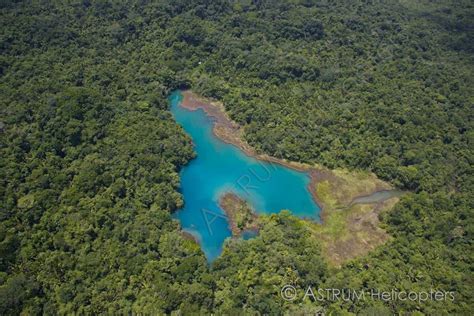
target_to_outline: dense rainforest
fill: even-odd
[[[70,1],[0,1],[0,315],[133,313],[154,314],[302,314],[320,311],[334,315],[466,315],[474,313],[473,282],[473,210],[474,4],[468,0],[374,1],[278,0],[204,0]],[[197,243],[184,237],[171,214],[184,203],[179,192],[179,169],[194,157],[191,141],[169,114],[167,96],[177,88],[191,88],[202,95],[222,101],[231,117],[244,126],[246,140],[260,152],[281,158],[339,168],[368,171],[408,192],[389,214],[382,214],[383,225],[392,237],[388,243],[340,268],[330,267],[322,257],[317,242],[309,238],[301,222],[285,211],[268,217],[258,237],[246,241],[230,240],[221,257],[209,266]],[[435,289],[455,292],[455,299],[442,301],[360,300],[282,300],[279,289],[289,283],[302,290],[306,287],[428,291]]]

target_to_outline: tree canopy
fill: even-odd
[[[320,307],[334,314],[470,314],[473,310],[472,284],[473,182],[473,4],[469,0],[409,1],[285,1],[269,0],[197,1],[145,0],[113,1],[76,0],[72,1],[4,1],[0,5],[0,314],[97,314],[102,313],[185,314],[233,314],[243,310],[250,314],[304,313]],[[394,238],[386,245],[337,269],[330,267],[320,255],[319,245],[308,236],[303,223],[285,212],[267,217],[259,237],[246,241],[229,240],[221,257],[210,267],[197,243],[184,237],[170,215],[184,203],[179,192],[179,169],[194,157],[191,141],[168,112],[167,95],[177,88],[191,88],[202,95],[222,101],[231,117],[244,126],[246,140],[260,152],[296,161],[370,171],[399,188],[409,191],[391,213],[381,215],[386,229]],[[360,301],[286,302],[279,296],[283,284],[361,289],[428,290],[432,288],[455,292],[454,302]]]

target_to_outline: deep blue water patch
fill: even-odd
[[[247,155],[235,146],[222,141],[213,134],[213,120],[201,109],[191,111],[180,106],[182,94],[177,90],[169,98],[171,105],[171,110],[176,120],[192,138],[197,157],[181,170],[181,190],[185,202],[184,207],[174,215],[181,223],[182,229],[191,234],[197,239],[209,261],[213,261],[221,253],[224,240],[231,236],[227,218],[218,203],[220,195],[230,191],[245,200],[260,214],[278,213],[282,210],[290,210],[294,215],[318,221],[320,208],[313,199],[308,189],[310,178],[307,173],[294,170],[279,164],[261,161]]]

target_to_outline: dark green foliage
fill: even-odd
[[[223,257],[217,260],[214,265],[217,287],[215,293],[215,301],[217,312],[224,314],[230,314],[234,311],[244,307],[246,312],[252,314],[261,313],[273,315],[280,313],[285,301],[280,298],[280,290],[285,285],[293,285],[304,292],[307,286],[311,285],[320,284],[327,274],[327,269],[315,240],[311,238],[304,225],[290,216],[288,212],[283,212],[278,215],[272,215],[266,222],[257,237],[245,243],[232,241],[227,244]]]
[[[389,233],[395,237],[392,242],[372,253],[369,257],[358,259],[333,275],[324,283],[326,287],[349,287],[359,290],[377,289],[383,291],[397,290],[402,291],[430,292],[430,290],[454,291],[454,300],[430,300],[423,302],[396,300],[395,304],[398,311],[411,311],[418,310],[427,315],[453,314],[460,315],[469,314],[472,309],[468,302],[473,300],[470,282],[470,271],[472,267],[472,240],[468,237],[473,235],[474,222],[467,216],[472,209],[465,195],[448,196],[439,192],[431,196],[425,193],[416,195],[410,195],[397,205],[394,211],[386,215]],[[336,310],[340,307],[359,314],[373,307],[373,302],[369,300],[362,302],[338,302],[328,305],[328,310]]]
[[[323,307],[335,313],[384,314],[421,312],[427,314],[472,314],[473,144],[473,67],[473,4],[469,1],[120,1],[83,1],[66,4],[60,1],[5,1],[0,4],[0,314],[71,314],[128,313],[161,314],[179,310],[184,314],[217,312],[235,314],[243,308],[250,313],[282,314],[285,309],[311,311],[311,307],[284,302],[279,296],[280,286],[292,281],[301,289],[308,286],[425,290],[435,288],[456,292],[456,302],[322,302]],[[229,242],[222,257],[210,269],[196,243],[183,238],[170,214],[181,206],[178,170],[193,157],[190,141],[172,119],[165,99],[173,89],[190,87],[204,95],[222,100],[233,119],[244,125],[247,140],[260,151],[277,157],[335,167],[370,170],[397,186],[412,191],[383,221],[394,239],[365,258],[358,259],[339,270],[328,270],[320,256],[317,243],[311,240],[302,225],[286,213],[270,217],[259,237],[247,242]]]

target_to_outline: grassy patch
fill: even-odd
[[[399,198],[392,198],[386,201],[372,204],[354,205],[350,206],[352,200],[359,196],[369,195],[377,191],[391,188],[388,184],[378,179],[373,174],[362,172],[350,172],[343,170],[326,170],[320,169],[319,173],[322,181],[317,181],[314,189],[319,202],[323,209],[321,214],[322,224],[306,222],[307,226],[317,240],[329,262],[336,266],[357,256],[362,255],[388,240],[389,236],[380,226],[379,213],[391,209]]]

